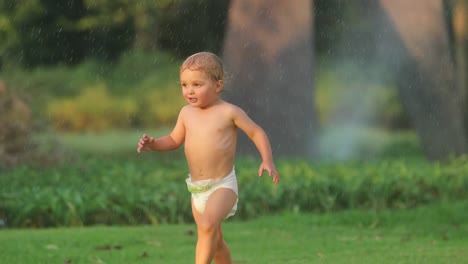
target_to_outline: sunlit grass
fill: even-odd
[[[117,131],[110,131],[103,133],[93,133],[71,134],[63,134],[59,137],[62,143],[80,152],[103,153],[114,153],[135,151],[139,140],[143,134],[146,134],[154,136],[161,136],[166,133],[171,131],[168,129],[161,129],[156,131],[149,129],[147,130]]]
[[[244,222],[241,216],[242,207],[237,216],[227,221],[224,226],[225,237],[232,250],[234,260],[236,264],[327,263],[412,263],[456,263],[468,263],[468,202],[463,201],[439,204],[407,210],[349,210],[336,213],[313,214],[297,213],[293,210],[277,211],[277,215],[263,216]],[[196,232],[194,224],[174,224],[130,227],[126,226],[98,226],[75,228],[26,229],[8,229],[0,231],[0,263],[193,263]],[[182,155],[172,162],[171,154],[165,153],[140,156],[136,154],[136,145],[143,132],[155,136],[166,134],[168,130],[155,130],[112,131],[101,134],[97,133],[45,135],[43,138],[52,137],[66,148],[80,154],[91,154],[93,159],[83,159],[84,168],[71,168],[57,171],[51,170],[50,178],[35,171],[32,177],[26,169],[14,170],[16,176],[27,175],[19,186],[31,185],[38,195],[53,185],[55,189],[49,194],[60,194],[64,201],[72,202],[79,197],[83,208],[103,199],[100,195],[111,189],[117,190],[117,197],[123,196],[133,198],[128,200],[131,209],[134,204],[141,205],[141,201],[132,199],[139,196],[144,187],[135,185],[133,179],[141,179],[140,184],[148,184],[145,180],[167,179],[184,174],[186,170]],[[309,191],[316,194],[321,190],[310,191],[315,187],[302,185],[305,175],[300,169],[306,165],[307,172],[317,179],[323,173],[333,183],[333,177],[349,171],[350,175],[373,174],[379,175],[392,171],[407,174],[415,170],[428,170],[426,177],[438,173],[431,171],[444,169],[433,165],[399,161],[376,165],[370,161],[366,166],[345,163],[321,165],[315,164],[309,168],[306,162],[280,160],[277,167],[283,172],[300,170],[298,174],[284,175],[284,186],[297,186],[297,189],[287,189],[292,198],[275,201],[283,207],[291,209],[295,203],[300,202],[298,194]],[[240,206],[246,208],[252,203],[266,201],[272,204],[274,192],[266,192],[266,183],[249,184],[242,171],[247,171],[257,166],[257,162],[240,159],[240,178],[243,190],[254,187],[257,196],[243,197]],[[91,189],[91,185],[85,188],[85,182],[96,181],[96,195],[82,200],[78,194],[84,194]],[[403,153],[407,142],[413,137],[396,138],[395,153]],[[460,175],[460,168],[455,164],[443,172]],[[68,215],[70,208],[64,207],[53,212]],[[32,203],[27,199],[19,208],[24,209]],[[115,183],[128,178],[122,189]],[[56,199],[57,195],[47,194],[46,199]],[[51,184],[41,186],[39,182],[49,180]],[[155,177],[147,178],[142,176],[155,172]],[[381,180],[393,180],[390,174]],[[402,186],[408,187],[410,178]],[[401,172],[393,168],[400,165]],[[160,161],[162,156],[170,158]]]
[[[49,142],[52,138],[63,147],[74,152],[87,154],[91,153],[98,154],[123,154],[132,152],[136,152],[137,145],[139,140],[143,134],[150,135],[154,137],[158,137],[170,132],[170,128],[162,128],[158,129],[145,129],[123,130],[113,130],[102,132],[65,133],[43,134],[36,136],[36,140],[42,144]]]
[[[251,264],[292,263],[424,263],[445,263],[449,264],[468,263],[468,226],[467,221],[468,203],[462,202],[452,204],[440,204],[408,211],[383,211],[379,212],[359,211],[350,211],[320,215],[310,214],[288,214],[277,216],[264,216],[255,220],[244,222],[236,220],[235,217],[224,224],[225,237],[230,246],[235,263]],[[193,263],[193,257],[196,240],[196,230],[194,224],[130,227],[108,227],[66,228],[34,230],[29,229],[0,231],[0,258],[3,263],[135,263]]]
[[[414,132],[408,131],[396,132],[392,132],[376,129],[361,129],[357,132],[361,137],[354,139],[354,145],[344,160],[338,153],[330,153],[331,149],[326,153],[319,160],[328,162],[352,160],[367,160],[390,159],[399,158],[424,159],[417,137]],[[133,152],[136,148],[138,141],[143,134],[147,134],[156,137],[164,135],[170,132],[173,127],[162,127],[164,128],[151,129],[115,130],[107,130],[102,132],[60,133],[43,133],[39,135],[35,135],[35,140],[42,144],[50,144],[51,138],[64,147],[78,153],[111,154],[126,154]],[[326,146],[330,144],[327,140],[333,139],[333,135],[328,135],[320,144]]]

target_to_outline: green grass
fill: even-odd
[[[94,133],[90,132],[84,133],[62,133],[57,136],[58,141],[64,146],[80,153],[96,153],[103,154],[136,153],[137,145],[139,140],[143,134],[151,135],[151,136],[156,137],[164,135],[170,132],[169,128],[154,130],[151,129],[125,131],[117,130],[108,131],[105,133]],[[44,139],[51,135],[40,135]]]
[[[258,162],[253,160],[239,160],[239,176],[244,194],[237,216],[224,223],[224,233],[236,264],[326,263],[377,264],[394,263],[455,263],[468,263],[468,202],[465,198],[466,177],[456,177],[465,173],[466,159],[454,160],[450,165],[434,164],[418,159],[370,162],[366,163],[309,164],[304,161],[278,161],[278,167],[284,175],[281,186],[272,190],[266,182],[252,183],[246,173],[257,170]],[[91,206],[104,202],[106,211],[119,215],[118,209],[130,213],[135,205],[144,205],[154,211],[165,202],[174,201],[152,200],[155,193],[161,194],[165,189],[159,189],[159,180],[178,179],[170,191],[183,194],[184,204],[188,201],[179,177],[187,172],[181,152],[137,155],[135,151],[138,139],[144,132],[156,136],[166,131],[145,131],[123,132],[116,131],[103,134],[63,134],[53,138],[79,156],[85,154],[83,159],[70,159],[70,164],[61,168],[44,168],[40,170],[23,167],[4,172],[2,188],[6,190],[8,201],[16,204],[19,211],[27,211],[28,206],[37,206],[51,217],[63,215],[70,218]],[[196,236],[194,224],[183,223],[146,226],[103,226],[33,229],[0,229],[0,263],[48,263],[193,263]],[[349,210],[332,213],[305,213],[306,208],[317,208],[320,204],[312,203],[319,198],[328,203],[328,199],[339,199],[350,202],[340,191],[344,184],[339,179],[348,180],[363,177],[373,182],[351,182],[351,191],[375,196],[378,201],[396,186],[410,195],[403,205],[391,208],[413,208],[408,210]],[[434,189],[439,196],[428,201],[442,201],[438,204],[414,208],[410,205],[413,199],[422,199],[422,204],[426,203],[421,194],[432,194],[418,189],[426,183],[444,187]],[[246,215],[247,208],[263,216],[242,222],[242,212]],[[257,203],[271,206],[279,214],[266,216],[267,210],[254,207]],[[455,197],[461,197],[456,203],[445,194],[452,190],[463,190]],[[181,204],[168,204],[168,208],[186,211]],[[356,204],[355,208],[388,208],[384,206],[368,206]],[[396,153],[406,149],[406,144],[397,144]],[[366,191],[373,187],[381,185],[387,188]],[[12,211],[13,218],[18,216],[18,211]],[[167,216],[173,211],[169,210],[161,215]],[[360,198],[349,193],[358,202]],[[13,226],[11,222],[6,221],[7,226]],[[305,181],[308,177],[314,180]]]
[[[287,214],[276,216],[265,216],[252,221],[243,222],[233,218],[224,224],[225,237],[232,251],[234,261],[239,264],[310,263],[403,263],[446,264],[468,263],[468,202],[460,202],[449,204],[439,204],[408,211],[383,211],[379,212],[359,211],[349,211],[319,215],[311,214]],[[83,228],[35,229],[6,230],[0,231],[0,258],[3,263],[132,263],[193,263],[194,248],[196,241],[195,225],[191,224],[130,227],[110,227],[100,226]]]
[[[121,130],[117,129],[100,132],[65,133],[52,133],[49,131],[34,136],[35,142],[42,145],[50,143],[52,138],[65,147],[71,149],[75,152],[83,153],[114,154],[118,155],[132,153],[135,151],[138,141],[143,134],[147,134],[156,137],[170,133],[172,126],[155,129],[145,128],[126,130]],[[424,159],[416,134],[412,131],[390,132],[377,129],[363,129],[356,132],[361,137],[356,139],[356,146],[354,149],[354,159],[347,157],[351,160],[376,160],[402,158],[419,160]],[[320,161],[340,161],[340,159],[330,160],[325,154]],[[329,156],[337,158],[335,154]]]

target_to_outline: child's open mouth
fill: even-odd
[[[196,98],[191,98],[189,97],[188,99],[190,103],[194,103],[198,101],[197,100]]]

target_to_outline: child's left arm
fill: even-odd
[[[269,140],[264,130],[252,120],[248,116],[241,108],[235,107],[233,115],[234,124],[239,128],[246,133],[246,135],[250,138],[257,148],[262,158],[262,162],[259,168],[258,175],[261,177],[264,171],[267,171],[269,176],[273,177],[273,181],[276,185],[279,181],[279,175],[276,169],[273,159],[271,147]]]

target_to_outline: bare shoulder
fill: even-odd
[[[189,105],[186,105],[182,107],[180,113],[186,112],[191,110],[189,109],[193,107]]]
[[[235,105],[230,103],[226,103],[226,109],[228,109],[227,113],[234,124],[236,126],[245,132],[250,137],[256,131],[257,131],[258,126],[248,115],[241,107]]]
[[[192,109],[193,107],[189,105],[186,105],[182,107],[179,113],[179,117],[182,117],[187,114],[191,112],[194,109]]]
[[[234,118],[240,115],[245,115],[245,111],[241,108],[238,106],[231,103],[227,102],[224,101],[222,106],[223,108],[226,112],[227,113]]]
[[[184,119],[185,120],[192,110],[190,105],[184,105],[179,112],[177,120],[179,121],[177,122],[183,124],[185,123]]]

